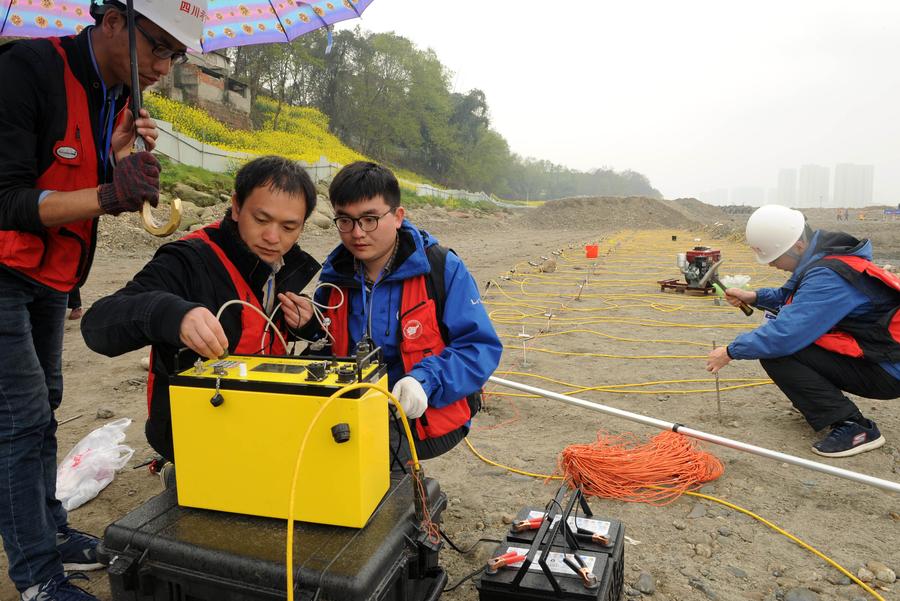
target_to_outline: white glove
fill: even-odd
[[[411,376],[405,376],[398,381],[393,388],[392,393],[398,400],[407,418],[412,419],[421,417],[426,411],[428,404],[427,396],[420,382]]]

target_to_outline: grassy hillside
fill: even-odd
[[[153,93],[144,93],[144,103],[153,116],[172,123],[176,130],[196,139],[226,150],[258,154],[275,154],[310,163],[318,160],[321,155],[333,163],[346,164],[359,160],[372,160],[342,143],[339,139],[328,131],[328,117],[316,109],[307,107],[283,106],[278,119],[278,130],[272,128],[277,105],[272,99],[261,97],[257,99],[257,106],[265,116],[263,129],[256,131],[245,130],[233,128],[217,120],[202,110]],[[414,173],[402,170],[394,170],[399,178],[419,182],[428,183],[426,179]]]

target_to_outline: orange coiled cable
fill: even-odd
[[[663,431],[645,443],[633,434],[611,435],[600,431],[594,443],[570,445],[563,450],[559,458],[559,470],[571,487],[582,487],[584,494],[630,502],[641,502],[657,505],[664,505],[675,500],[684,492],[697,488],[704,483],[717,479],[724,471],[723,465],[715,456],[700,449],[697,442],[675,432]]]

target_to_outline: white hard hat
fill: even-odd
[[[136,12],[153,22],[188,48],[197,52],[202,52],[201,41],[204,23],[206,19],[208,6],[207,0],[133,0],[133,7]],[[125,0],[102,0],[95,5],[99,8],[96,12],[92,4],[92,14],[101,13],[104,8],[111,5],[121,10],[125,9]]]
[[[802,237],[805,227],[805,219],[803,214],[799,211],[778,205],[765,205],[755,210],[748,220],[745,231],[745,236],[748,244],[754,251],[759,263],[766,264],[778,258],[791,248]]]

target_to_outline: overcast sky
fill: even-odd
[[[765,0],[756,2],[656,0],[613,2],[602,0],[540,1],[456,0],[374,0],[360,20],[344,22],[343,28],[358,25],[375,32],[394,31],[424,48],[431,47],[452,73],[455,92],[479,87],[487,94],[493,127],[506,138],[514,152],[585,170],[601,166],[642,171],[666,197],[695,196],[712,189],[748,186],[775,188],[778,168],[820,163],[833,169],[836,163],[875,164],[874,201],[900,203],[900,5],[896,0]]]

